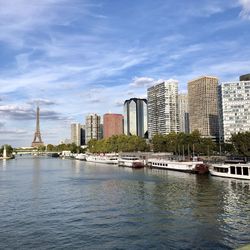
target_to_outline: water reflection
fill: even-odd
[[[135,170],[100,164],[93,164],[80,161],[42,158],[24,159],[9,161],[6,170],[0,174],[0,195],[1,199],[0,208],[0,249],[30,249],[42,248],[51,249],[76,248],[83,246],[90,249],[97,249],[101,247],[107,249],[230,249],[249,242],[250,206],[250,182],[222,179],[163,170]]]

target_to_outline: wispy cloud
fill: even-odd
[[[250,0],[239,0],[240,5],[242,6],[242,10],[240,14],[240,16],[246,19],[250,19]]]

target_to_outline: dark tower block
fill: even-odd
[[[40,111],[39,107],[37,107],[36,120],[36,130],[34,134],[34,138],[32,143],[32,147],[35,147],[44,146],[44,144],[41,138],[40,125]]]
[[[246,75],[241,75],[240,77],[240,81],[250,81],[250,74],[244,74]]]

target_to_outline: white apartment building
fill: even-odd
[[[250,131],[250,81],[237,81],[235,82],[226,82],[222,83],[221,88],[221,105],[223,121],[222,120],[223,134],[223,138],[225,142],[229,142],[232,134],[242,132]]]
[[[180,132],[189,133],[189,121],[188,104],[188,95],[186,94],[179,94],[178,97],[178,110],[179,116]]]
[[[81,124],[79,123],[74,123],[72,124],[71,125],[71,143],[75,143],[78,146],[82,145],[81,144]]]
[[[97,139],[97,140],[101,139],[102,131],[101,121],[101,117],[99,115],[95,114],[91,114],[87,116],[86,115],[85,130],[85,141],[86,145],[91,139]]]
[[[178,81],[174,80],[167,80],[148,88],[147,92],[148,106],[148,126],[149,138],[151,139],[154,135],[159,134],[167,134],[171,132],[179,132],[179,128],[178,105]]]

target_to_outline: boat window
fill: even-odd
[[[241,175],[242,173],[241,167],[237,167],[237,175]]]
[[[248,176],[249,174],[249,172],[248,167],[243,167],[243,175],[244,175]]]
[[[235,174],[235,167],[234,166],[230,166],[230,168],[231,174]]]

